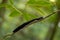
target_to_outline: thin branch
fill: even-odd
[[[9,33],[5,35],[0,39],[3,40],[7,40],[7,38],[10,39],[14,37],[13,33]]]
[[[52,29],[51,26],[49,29],[46,37],[45,40],[53,40],[56,33],[58,27],[59,17],[60,16],[56,17],[56,20]],[[56,12],[60,12],[60,10],[59,10],[55,12],[58,14],[60,14]]]
[[[58,23],[60,19],[60,11],[57,11],[58,15],[57,20],[54,25],[54,27],[52,31],[52,33],[50,39],[51,40],[53,40],[56,33],[58,27]]]
[[[57,11],[57,16],[54,28],[52,34],[51,38],[50,39],[50,40],[54,40],[55,35],[58,28],[58,23],[60,20],[60,11]],[[57,0],[56,3],[57,10],[60,10],[60,0]]]
[[[13,33],[15,33],[22,29],[28,25],[33,23],[41,21],[49,17],[54,14],[55,14],[55,12],[45,17],[42,17],[34,19],[24,23],[16,28],[17,29],[13,30]]]

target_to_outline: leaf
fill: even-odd
[[[15,10],[11,12],[10,16],[13,17],[20,16],[20,13],[17,11]]]
[[[30,20],[37,17],[36,15],[28,13],[29,12],[24,12],[23,10],[23,18],[28,21],[29,20]]]
[[[49,12],[53,11],[53,7],[54,7],[52,3],[46,0],[40,0],[34,1],[36,0],[30,0],[27,5],[31,6],[29,7],[38,8],[44,8],[42,9],[48,12],[51,11]]]
[[[11,11],[12,11],[10,15],[12,17],[19,16],[23,13],[21,11],[16,8],[13,4],[12,0],[8,0],[10,1],[10,5],[9,3],[4,6]]]
[[[33,0],[35,1],[31,0],[27,3],[33,6],[48,6],[48,7],[52,5],[49,1],[39,0],[41,1],[37,1]]]
[[[6,8],[10,10],[11,11],[12,11],[10,15],[10,16],[14,17],[19,15],[19,16],[23,13],[14,6],[9,4],[6,4]],[[14,15],[14,13],[15,13],[15,14]]]

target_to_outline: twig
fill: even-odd
[[[56,33],[58,27],[58,23],[60,19],[60,11],[57,11],[58,15],[57,20],[54,25],[54,29],[52,30],[52,34],[50,40],[53,40]]]
[[[22,29],[28,25],[33,23],[41,21],[49,17],[54,14],[56,13],[54,11],[53,13],[45,17],[42,17],[34,19],[24,23],[16,28],[14,31],[13,29],[13,33],[15,33]]]

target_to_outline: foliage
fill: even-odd
[[[47,39],[51,36],[48,36],[52,34],[51,33],[52,29],[50,28],[54,28],[52,27],[57,26],[55,24],[58,19],[57,20],[58,16],[59,15],[55,14],[40,22],[35,23],[28,26],[23,29],[15,34],[11,36],[9,35],[11,35],[10,32],[11,34],[13,30],[18,26],[23,23],[31,20],[37,18],[42,17],[40,16],[44,17],[48,15],[53,13],[53,12],[57,10],[55,2],[51,2],[50,0],[16,0],[18,1],[14,0],[6,0],[7,2],[6,3],[2,3],[2,0],[0,3],[0,9],[4,7],[5,7],[5,13],[3,13],[4,15],[4,19],[0,19],[0,21],[3,20],[5,21],[3,23],[2,21],[2,26],[1,27],[3,28],[0,29],[2,32],[0,34],[0,39],[3,40],[45,40],[47,37]],[[59,36],[60,36],[60,33],[59,35],[60,32],[59,30],[60,30],[60,28],[59,28],[60,26],[57,28],[58,29],[55,36],[54,35],[54,40],[60,40]],[[2,12],[4,12],[3,10]],[[1,15],[0,14],[0,16],[1,16]],[[48,33],[48,31],[49,31],[49,32]],[[7,37],[6,38],[6,36],[7,36]]]

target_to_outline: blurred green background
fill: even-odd
[[[10,37],[9,35],[12,33],[15,28],[17,28],[17,27],[25,22],[29,21],[33,19],[41,17],[41,16],[44,17],[48,16],[48,15],[53,13],[53,12],[57,10],[58,5],[56,5],[56,3],[59,4],[60,2],[59,0],[59,2],[55,0],[0,0],[0,40],[56,40],[60,40],[60,30],[59,32],[60,28],[60,24],[59,15],[57,13],[47,18],[42,21],[29,25],[21,30],[14,34],[14,36]],[[55,32],[53,31],[56,26]],[[55,35],[52,35],[53,34]],[[52,39],[51,38],[52,36]]]

